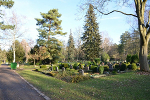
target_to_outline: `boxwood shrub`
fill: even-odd
[[[136,63],[132,63],[132,70],[137,70],[137,66]]]
[[[101,66],[99,68],[99,73],[102,74],[103,74],[104,70],[104,68],[105,67]]]

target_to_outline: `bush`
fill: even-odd
[[[132,63],[132,70],[137,70],[137,66],[136,63]]]
[[[56,71],[56,67],[58,66],[51,66],[53,67],[53,71]],[[59,69],[59,68],[58,67],[58,69]]]
[[[74,69],[77,69],[78,63],[75,63],[73,66]]]
[[[104,67],[104,71],[109,71],[109,66],[102,66]]]
[[[126,69],[126,64],[123,63],[120,68],[120,71],[125,71]]]
[[[116,75],[117,73],[117,69],[115,67],[112,72],[113,75]]]
[[[41,65],[40,68],[47,68],[47,66],[45,65]]]
[[[97,72],[97,66],[92,65],[90,69],[91,70],[94,72]]]
[[[59,67],[61,70],[63,66],[64,67],[65,66],[61,63],[60,65],[59,63]]]
[[[100,58],[95,58],[95,62],[99,64],[100,64]]]
[[[66,71],[70,71],[70,68],[66,68]]]
[[[69,68],[69,64],[67,63],[65,63],[63,64],[65,69],[68,68]]]
[[[131,63],[131,59],[132,57],[129,53],[129,55],[127,55],[126,62],[127,60],[127,64],[128,62]]]
[[[138,55],[133,55],[132,57],[132,61],[130,62],[134,63],[138,63],[139,61]]]
[[[83,64],[80,63],[79,65],[79,69],[83,69]]]
[[[120,70],[120,68],[119,64],[116,64],[115,67],[117,70]]]
[[[104,70],[104,68],[105,67],[101,66],[99,68],[99,73],[102,74],[103,74]]]

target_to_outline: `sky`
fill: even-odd
[[[84,14],[86,13],[82,13],[78,11],[80,10],[78,6],[79,5],[81,0],[13,0],[15,3],[12,9],[8,11],[13,11],[17,13],[19,15],[25,16],[27,18],[25,19],[21,19],[26,21],[25,28],[29,29],[28,30],[24,35],[24,38],[29,38],[34,40],[35,42],[37,38],[38,40],[38,31],[35,29],[39,27],[37,25],[36,27],[36,22],[35,18],[41,18],[40,12],[45,13],[46,13],[51,9],[58,9],[58,12],[62,15],[60,19],[62,20],[62,24],[61,25],[63,29],[63,32],[67,32],[67,35],[59,37],[59,38],[61,41],[65,41],[67,43],[70,32],[70,28],[73,35],[75,37],[77,37],[76,30],[76,29],[81,28],[83,31],[84,21],[85,19]],[[99,31],[108,35],[113,41],[113,43],[115,43],[119,44],[120,39],[120,35],[126,31],[128,31],[130,27],[130,26],[127,22],[127,17],[124,15],[118,13],[114,13],[107,16],[101,16],[103,17],[97,16],[97,21],[99,24]],[[78,19],[81,18],[80,20]],[[124,9],[123,7],[122,9]]]

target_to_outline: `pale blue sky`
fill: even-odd
[[[68,33],[66,36],[62,36],[61,40],[63,40],[67,41],[70,33],[70,28],[75,36],[76,28],[80,27],[82,28],[84,24],[84,19],[83,13],[78,13],[79,8],[78,7],[77,5],[80,3],[80,0],[12,0],[16,2],[15,3],[12,10],[14,10],[18,15],[22,15],[26,16],[27,19],[25,20],[27,21],[26,26],[28,28],[28,32],[25,35],[26,38],[31,38],[35,40],[38,38],[38,33],[36,30],[37,26],[36,25],[36,20],[33,18],[41,18],[40,13],[41,12],[46,13],[51,9],[55,8],[58,9],[59,13],[63,14],[62,15],[61,17],[62,23],[61,25],[63,29],[63,32],[67,32]],[[107,32],[109,36],[109,37],[113,39],[113,42],[118,44],[120,39],[120,35],[126,31],[128,31],[130,27],[127,23],[126,20],[126,16],[118,13],[114,13],[108,16],[98,17],[97,17],[99,25],[99,31],[102,32]],[[77,16],[78,18],[77,14],[81,16],[78,17],[83,18],[80,20],[76,20]]]

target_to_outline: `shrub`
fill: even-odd
[[[97,66],[92,65],[90,69],[91,70],[94,72],[97,72]]]
[[[128,53],[126,60],[127,62],[131,63],[131,58],[133,57],[129,54]]]
[[[47,66],[45,65],[41,65],[40,68],[47,68]]]
[[[87,64],[90,65],[92,64],[91,61],[88,61]]]
[[[64,67],[65,66],[61,63],[60,65],[59,63],[59,67],[61,70],[63,66]]]
[[[69,68],[69,67],[68,63],[65,63],[63,64],[65,69],[68,68]]]
[[[100,58],[95,58],[95,62],[99,64],[100,64]]]
[[[103,74],[104,70],[104,68],[105,67],[101,66],[99,68],[99,73],[102,74]]]
[[[79,65],[79,69],[83,69],[83,64],[80,63]]]
[[[119,64],[116,64],[115,67],[117,70],[120,70],[120,68]]]
[[[51,66],[53,67],[53,71],[56,71],[56,67],[58,66]]]
[[[138,63],[139,61],[138,55],[133,55],[132,57],[132,61],[130,62],[134,63]]]
[[[123,63],[120,68],[120,71],[125,71],[126,69],[126,64]]]
[[[77,69],[78,63],[75,63],[73,66],[74,69]]]
[[[137,66],[136,63],[132,63],[132,70],[137,70]]]
[[[66,71],[70,71],[70,68],[66,68]]]
[[[102,66],[104,67],[104,71],[109,71],[109,66]]]

